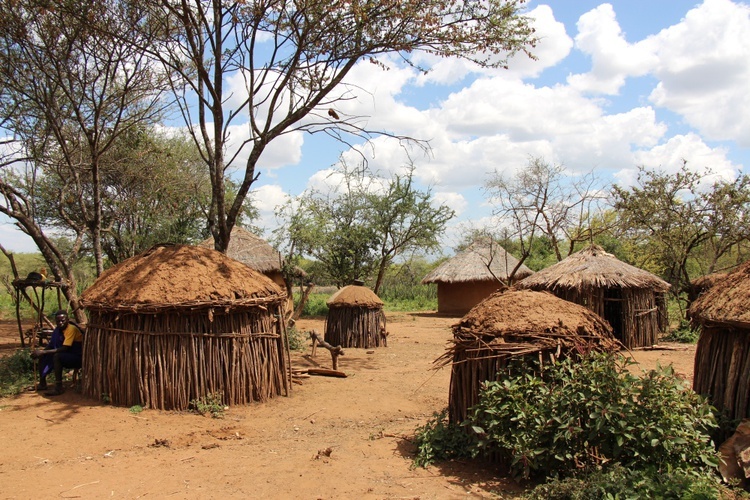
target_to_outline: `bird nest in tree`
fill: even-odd
[[[265,276],[214,250],[199,247],[166,245],[157,247],[108,269],[82,296],[81,302],[90,314],[84,345],[84,394],[98,399],[105,397],[114,404],[128,406],[137,404],[160,409],[187,409],[191,401],[210,395],[220,394],[224,404],[243,404],[289,393],[290,385],[288,342],[283,317],[286,293]]]
[[[622,346],[614,337],[608,323],[591,311],[581,306],[561,299],[547,292],[511,289],[505,292],[496,292],[476,306],[453,327],[454,337],[445,354],[435,361],[438,367],[450,364],[452,368],[449,399],[449,414],[451,422],[462,422],[467,416],[468,409],[478,402],[479,392],[483,382],[500,379],[509,362],[515,359],[530,358],[538,360],[541,366],[548,362],[569,357],[577,357],[593,351],[612,352],[619,350]]]
[[[383,302],[374,292],[361,285],[350,285],[337,292],[326,302],[329,310],[325,324],[325,341],[334,346],[357,348],[372,348],[386,345],[386,319],[383,310]]]

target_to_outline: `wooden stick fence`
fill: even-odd
[[[95,399],[107,398],[114,405],[130,406],[138,404],[160,409],[187,409],[193,399],[220,393],[223,403],[233,405],[266,400],[277,395],[287,395],[291,387],[291,377],[287,336],[280,305],[268,305],[264,307],[214,314],[212,320],[205,311],[172,311],[144,314],[91,310],[84,348],[83,393]]]
[[[386,327],[386,320],[384,312],[379,308],[349,307],[331,307],[325,323],[325,340],[332,345],[347,348],[369,348],[386,346],[387,338],[384,334]]]

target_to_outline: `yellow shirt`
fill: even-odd
[[[64,338],[63,343],[64,346],[73,346],[74,342],[83,342],[83,337],[82,332],[73,324],[69,323],[63,333]]]

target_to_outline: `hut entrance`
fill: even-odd
[[[618,288],[609,288],[604,290],[604,317],[612,327],[614,335],[617,339],[622,340],[623,338],[623,305],[622,290]]]

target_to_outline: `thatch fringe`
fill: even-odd
[[[176,312],[158,314],[126,314],[95,309],[91,311],[84,346],[84,364],[83,391],[86,396],[98,399],[107,397],[112,404],[126,406],[143,405],[151,408],[181,410],[187,409],[191,401],[215,393],[221,394],[224,404],[233,405],[266,400],[277,395],[287,395],[291,386],[289,355],[284,321],[278,321],[278,308],[233,311],[229,314],[215,314],[211,320],[204,311]]]
[[[354,307],[334,307],[329,309],[325,324],[325,341],[334,346],[357,348],[370,348],[384,346],[386,341],[382,334],[386,329],[386,319],[382,308]]]

